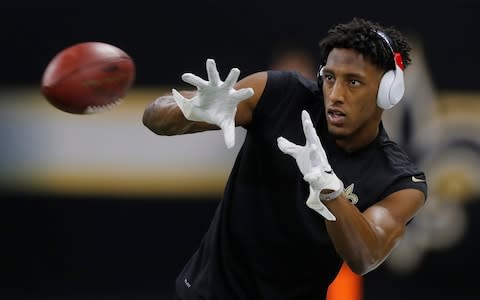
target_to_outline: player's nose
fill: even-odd
[[[338,80],[333,83],[331,87],[328,91],[328,99],[333,102],[344,102],[345,98],[345,94],[346,92],[345,85],[340,81]]]

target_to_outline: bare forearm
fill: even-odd
[[[208,130],[217,129],[218,127],[214,125],[201,122],[196,122],[187,120],[171,95],[165,95],[158,98],[147,106],[144,111],[142,123],[153,132],[159,135],[175,135],[198,132]],[[185,92],[185,94],[189,94],[189,92]]]
[[[326,204],[331,212],[336,216],[337,220],[333,222],[326,221],[327,230],[336,250],[339,254],[354,272],[361,275],[365,274],[374,269],[383,262],[393,247],[395,242],[394,240],[389,241],[386,234],[382,229],[371,222],[343,195],[338,198]]]

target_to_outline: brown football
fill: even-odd
[[[135,64],[132,58],[120,48],[103,42],[82,42],[66,48],[53,57],[44,71],[41,83],[41,91],[45,98],[55,107],[66,112],[76,114],[85,114],[94,113],[110,109],[116,105],[124,98],[135,80]]]

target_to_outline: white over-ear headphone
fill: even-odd
[[[384,33],[380,31],[375,31],[382,39],[386,44],[392,53],[395,64],[395,70],[390,70],[385,73],[382,78],[380,82],[377,97],[377,105],[384,109],[389,109],[396,105],[402,98],[404,94],[405,89],[404,76],[404,67],[403,60],[400,53],[395,51],[392,45],[390,38]]]

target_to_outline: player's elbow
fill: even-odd
[[[142,119],[142,124],[153,132],[157,134],[162,134],[163,130],[159,123],[155,113],[154,103],[148,105],[144,111]]]
[[[398,227],[398,231],[395,237],[383,242],[379,243],[377,247],[372,248],[368,249],[364,249],[364,251],[359,251],[353,256],[346,260],[346,262],[349,266],[352,271],[357,274],[362,276],[376,269],[387,259],[390,254],[400,241],[400,237],[405,231],[405,227]]]
[[[375,259],[372,257],[368,258],[364,258],[360,260],[350,261],[346,261],[347,264],[352,271],[353,272],[358,275],[362,276],[372,271],[378,267],[384,261],[382,260]]]
[[[158,118],[152,108],[147,108],[144,112],[142,119],[142,124],[154,133],[158,135],[171,135],[169,132],[168,128],[165,123]]]

